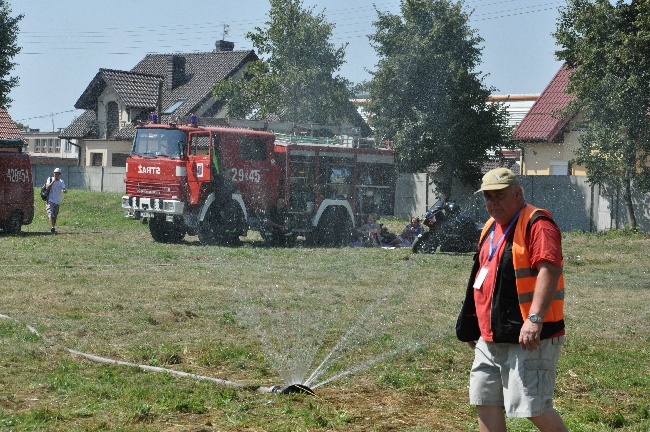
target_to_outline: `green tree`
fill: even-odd
[[[19,30],[18,23],[23,17],[23,14],[16,17],[11,17],[11,9],[6,1],[0,1],[0,106],[8,108],[13,100],[9,96],[11,89],[18,84],[19,77],[6,77],[14,68],[15,64],[12,60],[20,51],[20,47],[18,47],[16,41]]]
[[[247,34],[262,59],[251,63],[240,80],[230,79],[216,85],[214,89],[215,96],[229,100],[228,114],[234,117],[260,119],[266,119],[272,116],[282,121],[328,123],[349,119],[354,113],[350,101],[351,94],[348,81],[335,74],[344,62],[346,44],[336,49],[330,41],[334,25],[326,22],[324,14],[314,14],[313,8],[305,9],[301,0],[270,0],[269,18],[264,29],[256,27],[255,31]]]
[[[401,16],[377,11],[378,19],[375,23],[375,32],[370,39],[379,56],[378,67],[369,83],[371,123],[378,137],[395,141],[403,170],[414,172],[426,170],[432,166],[436,168],[435,183],[439,191],[449,196],[455,178],[468,185],[476,184],[481,177],[481,166],[488,158],[488,151],[506,146],[508,131],[506,114],[503,105],[487,103],[487,99],[493,89],[484,87],[480,74],[476,69],[480,61],[481,51],[478,45],[483,41],[468,25],[468,14],[463,11],[463,1],[455,3],[447,0],[401,0]]]
[[[635,182],[644,193],[650,190],[650,97],[650,0],[632,1],[630,5],[620,1],[613,5],[608,0],[569,0],[568,5],[560,10],[557,29],[554,35],[561,49],[555,55],[573,69],[567,91],[577,97],[564,114],[580,112],[588,129],[579,138],[580,146],[576,152],[576,161],[586,167],[589,181],[596,184],[609,184],[623,189],[623,198],[626,205],[628,222],[633,229],[637,226],[631,191]]]

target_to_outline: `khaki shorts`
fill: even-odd
[[[60,206],[59,204],[55,204],[51,202],[47,201],[46,204],[46,210],[48,217],[52,217],[53,218],[57,217],[59,213]]]
[[[555,384],[557,363],[565,336],[555,338],[543,340],[541,346],[536,350],[531,352],[523,349],[519,344],[499,343],[487,343],[480,338],[475,348],[475,356],[470,375],[470,405],[504,406],[507,417],[535,417],[553,409],[553,395]]]

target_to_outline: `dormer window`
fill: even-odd
[[[163,114],[168,115],[170,115],[174,113],[186,100],[187,99],[179,99],[166,109],[163,113]]]

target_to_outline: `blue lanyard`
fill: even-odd
[[[502,234],[501,238],[500,238],[495,246],[493,246],[494,235],[496,227],[496,221],[494,224],[491,231],[490,236],[490,244],[489,242],[490,251],[488,257],[488,262],[490,262],[504,239],[517,221],[521,211],[520,209],[515,216],[511,221],[506,229]],[[526,205],[525,201],[521,208],[524,209],[522,208]]]

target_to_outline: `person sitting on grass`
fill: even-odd
[[[365,223],[358,228],[356,232],[358,239],[350,244],[351,247],[360,246],[364,246],[368,247],[381,245],[381,241],[382,225],[377,222],[377,213],[370,213],[367,217],[366,223]]]
[[[398,247],[411,247],[413,243],[418,236],[423,233],[423,226],[421,225],[419,217],[413,216],[409,224],[405,226],[401,234],[396,237],[396,239],[391,242],[391,245]]]

